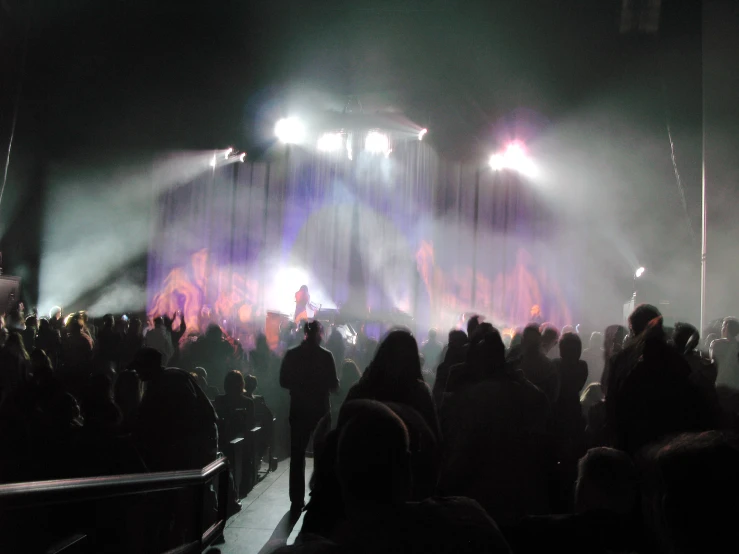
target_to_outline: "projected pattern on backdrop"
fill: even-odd
[[[424,143],[412,144],[396,150],[391,158],[359,156],[355,163],[312,156],[297,149],[277,163],[235,164],[205,172],[192,182],[161,195],[159,202],[159,217],[152,236],[149,261],[149,315],[154,316],[181,310],[190,331],[201,331],[211,321],[245,337],[262,324],[267,312],[294,313],[294,294],[303,283],[309,287],[312,301],[321,306],[371,314],[399,310],[415,315],[419,331],[431,324],[445,329],[455,324],[461,312],[475,309],[502,326],[526,324],[532,304],[542,305],[543,317],[560,325],[571,322],[569,306],[559,284],[573,277],[564,273],[568,261],[553,257],[554,223],[529,186],[486,178],[481,181],[476,258],[473,245],[474,170],[441,162]],[[477,267],[474,306],[472,298],[473,265]]]

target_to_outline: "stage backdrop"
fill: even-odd
[[[248,334],[263,325],[268,311],[293,315],[296,290],[307,284],[312,303],[358,317],[400,311],[413,315],[417,332],[434,325],[446,330],[456,324],[462,312],[477,311],[502,328],[528,323],[532,306],[539,306],[543,319],[559,325],[574,323],[571,314],[575,272],[571,260],[563,256],[564,229],[535,186],[509,174],[493,173],[488,168],[443,162],[425,142],[396,145],[390,157],[355,154],[355,160],[311,153],[292,146],[271,162],[233,163],[204,171],[197,179],[160,195],[148,266],[149,315],[153,316],[181,310],[191,331],[215,321],[236,334]],[[475,196],[478,208],[475,227]]]

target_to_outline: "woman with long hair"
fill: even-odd
[[[428,387],[423,379],[418,345],[412,333],[406,329],[396,329],[389,332],[381,342],[369,366],[359,382],[353,386],[347,395],[346,401],[361,399],[372,399],[384,402],[394,402],[408,405],[418,411],[435,434],[440,435],[437,413]]]

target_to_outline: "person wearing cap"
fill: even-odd
[[[129,367],[137,372],[140,378],[146,385],[146,390],[141,401],[135,435],[145,462],[151,471],[167,471],[203,468],[216,459],[218,438],[216,413],[210,401],[192,376],[183,370],[163,367],[161,353],[156,349],[145,347],[138,351]]]
[[[290,391],[291,399],[289,420],[291,428],[291,451],[289,492],[293,511],[301,511],[304,505],[305,481],[305,454],[312,433],[321,418],[330,412],[329,394],[337,390],[339,385],[333,356],[329,350],[321,347],[322,331],[320,323],[315,320],[304,325],[304,339],[301,344],[288,350],[283,359],[280,372],[280,386]]]

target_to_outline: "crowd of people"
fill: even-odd
[[[433,328],[421,345],[407,328],[392,329],[378,342],[361,332],[353,344],[313,320],[291,338],[284,355],[271,350],[262,334],[250,352],[213,324],[203,334],[189,333],[180,315],[158,317],[145,327],[140,319],[108,315],[95,322],[81,312],[64,317],[55,309],[48,318],[24,317],[20,308],[7,313],[0,337],[0,483],[139,472],[202,468],[218,456],[220,437],[238,432],[223,425],[235,411],[245,418],[238,426],[278,424],[270,431],[278,457],[290,457],[290,510],[306,514],[298,541],[284,550],[312,552],[585,552],[694,553],[739,551],[739,538],[730,524],[739,513],[739,440],[739,321],[731,317],[703,333],[685,322],[668,329],[656,307],[641,304],[630,316],[627,327],[615,325],[589,335],[586,349],[574,329],[531,323],[508,340],[480,316],[470,317],[466,331],[453,329],[444,343]],[[304,499],[306,453],[311,449],[315,460],[307,506]]]

